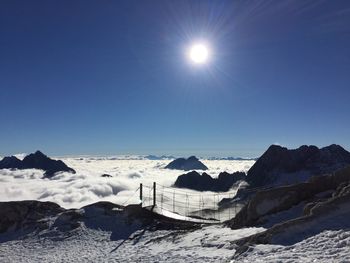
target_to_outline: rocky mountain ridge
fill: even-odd
[[[274,186],[301,182],[305,182],[312,176],[319,175],[335,171],[350,165],[350,153],[340,146],[335,144],[321,148],[314,146],[308,146],[304,145],[296,149],[291,150],[277,145],[271,145],[267,150],[255,163],[250,169],[247,174],[247,181],[251,187],[260,187],[268,185],[272,185]]]
[[[55,160],[51,159],[40,151],[35,151],[37,152],[25,156],[23,160],[19,160],[16,156],[4,157],[0,162],[0,169],[40,169],[45,171],[44,176],[47,177],[52,177],[55,173],[60,172],[68,172],[75,173],[75,170],[67,166],[63,161],[59,160]]]
[[[226,172],[221,172],[216,179],[205,173],[200,174],[194,170],[190,172],[179,176],[175,181],[174,186],[180,188],[186,188],[199,191],[206,191],[223,192],[228,191],[237,181],[244,180],[246,176],[244,172],[237,172],[230,174]]]

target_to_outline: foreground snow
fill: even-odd
[[[340,230],[338,231],[326,231],[290,246],[270,245],[257,245],[253,247],[245,253],[230,262],[326,262],[350,262],[350,230]]]
[[[350,262],[350,230],[348,220],[347,207],[339,206],[321,220],[317,220],[317,224],[297,224],[301,227],[286,228],[276,236],[286,241],[293,240],[298,236],[309,231],[315,232],[312,228],[325,229],[294,244],[278,243],[263,245],[250,244],[247,250],[243,250],[237,245],[237,241],[241,239],[261,232],[266,230],[265,234],[271,231],[264,228],[246,228],[234,230],[218,224],[203,226],[185,225],[177,223],[171,224],[162,221],[148,218],[150,213],[135,206],[130,206],[124,209],[110,203],[98,203],[76,210],[61,210],[53,209],[55,204],[23,202],[3,205],[3,211],[11,211],[15,214],[3,217],[10,219],[2,222],[3,226],[8,225],[7,232],[0,234],[0,263],[25,262],[166,262],[314,262]],[[330,219],[345,227],[331,230]],[[36,212],[31,210],[27,213],[20,213],[16,216],[17,210],[26,211],[25,207],[36,207]],[[11,228],[8,220],[15,220]],[[51,211],[41,218],[39,214]],[[235,255],[236,251],[244,252],[239,255]]]
[[[190,232],[172,231],[165,230],[152,232],[139,230],[133,234],[130,240],[111,240],[111,232],[103,231],[84,227],[69,235],[63,235],[31,236],[21,240],[8,241],[0,244],[0,262],[6,263],[15,262],[145,262],[350,262],[350,230],[326,231],[290,246],[270,245],[258,245],[236,258],[232,259],[235,251],[232,241],[263,230],[262,228],[252,228],[237,230],[232,230],[218,226],[209,226],[204,228]]]
[[[18,240],[8,241],[0,244],[0,262],[6,263],[15,262],[125,262],[228,262],[235,252],[234,248],[230,242],[249,235],[262,231],[264,228],[251,228],[239,230],[232,230],[218,226],[210,226],[190,232],[184,231],[171,231],[167,230],[151,231],[147,231],[139,230],[133,234],[130,240],[111,240],[111,232],[99,230],[83,227],[72,233],[68,234],[61,234],[47,233],[40,236],[36,235],[30,236],[22,240]]]

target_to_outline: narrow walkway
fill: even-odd
[[[192,223],[205,224],[218,224],[221,222],[220,221],[213,219],[214,220],[199,218],[197,218],[185,216],[169,211],[156,206],[145,206],[147,207],[142,207],[154,213],[170,219],[180,221]]]

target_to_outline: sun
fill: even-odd
[[[203,43],[196,43],[191,46],[188,53],[189,58],[193,63],[198,64],[204,64],[208,62],[209,54],[209,50],[207,46]]]

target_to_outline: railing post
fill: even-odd
[[[156,205],[156,182],[153,182],[153,207],[157,206]]]
[[[141,182],[140,185],[140,199],[141,205],[142,207],[143,199],[143,186]]]
[[[229,216],[228,220],[232,219],[231,218],[231,205],[232,203],[230,197],[230,193],[228,198],[229,202],[228,200],[229,206]]]

